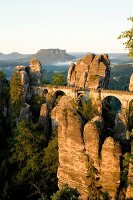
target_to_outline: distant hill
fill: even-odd
[[[5,61],[15,60],[25,58],[31,55],[29,54],[21,54],[17,52],[13,52],[9,54],[6,54],[0,53],[0,60]]]
[[[68,54],[66,51],[67,50],[53,49],[42,49],[40,50],[35,54],[32,55],[27,58],[29,60],[35,57],[36,58],[43,64],[51,64],[55,63],[62,62],[70,61],[76,59],[76,57]]]
[[[53,49],[41,49],[35,54],[21,54],[17,52],[9,53],[11,54],[6,54],[0,53],[0,64],[7,64],[11,66],[12,64],[13,63],[17,65],[20,64],[18,65],[24,64],[28,64],[29,62],[32,58],[36,58],[40,61],[42,65],[47,64],[51,64],[59,62],[73,61],[72,60],[76,59],[76,57],[72,55],[70,55],[65,51],[67,50]]]

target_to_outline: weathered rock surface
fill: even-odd
[[[49,124],[49,111],[48,107],[46,103],[42,104],[40,111],[39,122],[39,123],[43,128],[44,126],[44,132],[47,136],[48,135],[50,127]]]
[[[113,198],[115,197],[116,193],[120,183],[120,160],[121,152],[119,143],[116,143],[113,138],[109,137],[104,141],[103,147],[102,145],[101,158],[101,162],[100,179],[100,185],[102,186],[102,190],[103,192],[108,191],[110,196]]]
[[[21,108],[20,111],[19,119],[20,121],[23,120],[31,121],[32,117],[31,109],[29,104],[25,103],[24,104]]]
[[[128,178],[128,185],[126,193],[126,199],[133,199],[133,163],[132,165],[133,161],[133,157],[132,159],[131,157],[129,165]],[[131,153],[133,156],[133,144],[131,144]]]
[[[51,112],[51,119],[52,131],[53,133],[56,129],[57,131],[58,123],[58,113],[56,112],[58,108],[56,107],[58,106],[54,107],[54,108]]]
[[[85,152],[82,134],[83,125],[82,121],[80,117],[71,106],[71,100],[69,97],[63,96],[56,108],[56,113],[54,113],[54,117],[55,115],[58,122],[58,134],[59,156],[59,166],[58,171],[59,187],[66,183],[70,186],[75,188],[76,187],[81,194],[82,195],[82,199],[87,199],[88,190],[88,186],[89,184],[87,176],[88,168],[87,169],[88,158]]]
[[[28,97],[29,83],[29,78],[28,71],[28,67],[22,66],[16,66],[15,69],[20,77],[21,84],[23,87],[23,96],[26,101],[27,95]]]
[[[110,62],[107,54],[103,55],[100,55],[88,54],[80,60],[75,64],[71,64],[68,73],[68,78],[67,76],[68,85],[76,86],[84,88],[91,88],[95,89],[100,88],[107,88],[108,86],[110,74]]]
[[[95,117],[89,122],[85,125],[84,129],[84,133],[83,138],[84,136],[84,141],[85,145],[86,153],[91,159],[94,163],[94,167],[99,170],[100,158],[99,160],[100,145],[101,141],[100,140],[100,135],[104,128],[104,123],[102,117],[98,116]]]
[[[59,154],[58,183],[60,188],[66,183],[70,186],[78,189],[81,195],[81,199],[87,200],[88,191],[91,186],[90,178],[89,175],[90,161],[92,162],[95,169],[95,180],[93,180],[97,189],[101,187],[102,192],[108,191],[111,198],[114,198],[117,192],[120,182],[120,161],[121,151],[119,143],[114,140],[113,138],[109,137],[103,141],[102,135],[104,128],[104,122],[101,116],[96,116],[83,127],[83,123],[78,113],[72,108],[71,103],[71,99],[65,95],[61,99],[58,105],[53,109],[51,114],[52,122],[52,126],[53,130],[57,128],[58,123],[58,138]]]
[[[114,134],[114,138],[119,141],[122,142],[126,142],[126,138],[127,126],[128,121],[127,120],[127,116],[123,113],[118,113],[115,119],[115,125],[113,130]]]
[[[37,85],[41,83],[42,79],[42,68],[41,64],[37,59],[33,58],[30,62],[29,71],[30,81],[30,85]]]
[[[133,91],[133,73],[130,78],[129,89],[129,91]]]

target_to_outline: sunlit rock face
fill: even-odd
[[[76,86],[84,88],[91,88],[95,89],[100,88],[107,88],[108,86],[110,74],[110,62],[107,54],[102,55],[88,54],[77,62],[76,64],[71,64],[68,73],[68,78],[67,76],[68,85],[71,86]]]
[[[133,158],[130,158],[129,168],[128,177],[128,185],[126,193],[126,199],[133,199],[133,163],[132,165],[133,161]],[[131,153],[133,156],[133,144],[131,144]]]
[[[120,181],[120,160],[121,152],[119,143],[115,142],[113,138],[109,137],[104,141],[104,143],[102,147],[101,155],[100,172],[100,184],[102,187],[102,191],[104,192],[108,191],[110,196],[113,198],[114,198],[116,194],[119,187]]]
[[[71,97],[63,96],[60,101],[58,105],[53,109],[51,115],[53,130],[58,126],[58,138],[59,156],[58,179],[58,184],[60,189],[66,182],[70,187],[77,188],[81,195],[81,199],[86,200],[88,199],[88,190],[91,185],[90,177],[89,173],[90,159],[96,171],[95,178],[95,183],[97,188],[101,188],[101,192],[108,191],[110,196],[113,198],[117,192],[118,187],[120,182],[120,160],[121,152],[119,143],[115,142],[113,138],[107,137],[103,142],[102,138],[102,134],[105,127],[104,121],[101,116],[96,116],[84,126],[84,124],[80,116],[77,112],[73,107],[71,101]]]
[[[30,85],[39,85],[41,83],[42,79],[42,68],[41,64],[37,59],[33,58],[30,62],[29,71],[30,81]]]
[[[129,89],[129,91],[133,91],[133,73],[130,78]]]
[[[100,162],[99,154],[100,148],[99,150],[100,146],[100,141],[101,143],[100,135],[104,128],[104,122],[101,116],[97,116],[95,117],[85,125],[84,130],[84,135],[83,133],[85,147],[86,153],[88,156],[89,157],[90,157],[93,162],[94,166],[98,171],[100,166],[100,164],[99,166]]]
[[[16,66],[15,69],[17,72],[20,79],[20,84],[21,84],[23,88],[23,92],[22,90],[23,93],[23,96],[26,101],[27,96],[28,96],[29,82],[28,67],[22,66]]]
[[[88,170],[87,166],[88,160],[88,158],[85,152],[83,139],[82,134],[83,124],[82,120],[78,114],[72,107],[70,101],[72,100],[68,97],[64,96],[60,101],[59,105],[55,108],[54,109],[54,113],[51,115],[56,118],[56,120],[58,123],[58,136],[59,156],[59,160],[58,177],[59,181],[58,183],[59,187],[61,187],[66,183],[70,186],[75,188],[76,186],[81,195],[82,195],[82,199],[87,199],[88,190],[88,186],[89,184],[87,176]]]

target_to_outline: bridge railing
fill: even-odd
[[[104,89],[96,90],[98,89],[88,88],[84,88],[76,86],[66,86],[52,85],[47,85],[43,84],[45,85],[33,86],[35,88],[46,88],[44,89],[52,88],[56,88],[61,90],[62,89],[76,90],[79,91],[92,91],[96,92],[109,93],[113,94],[114,93],[116,94],[133,95],[133,92],[120,90],[116,90]]]

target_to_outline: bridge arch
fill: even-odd
[[[48,89],[44,89],[43,92],[45,95],[48,93]]]
[[[54,92],[52,96],[52,105],[53,103],[52,107],[55,107],[58,103],[62,96],[66,95],[64,91],[60,90],[58,90]]]
[[[102,101],[102,116],[105,121],[106,121],[106,128],[109,130],[113,130],[113,128],[115,124],[115,119],[117,115],[121,110],[122,106],[122,104],[119,99],[113,96],[106,96]]]
[[[63,96],[64,95],[66,95],[64,91],[60,90],[58,90],[54,92],[53,97],[56,99]]]
[[[105,97],[102,101],[102,107],[106,107],[111,111],[115,113],[113,114],[116,114],[122,110],[122,103],[119,98],[113,95],[109,95]]]

